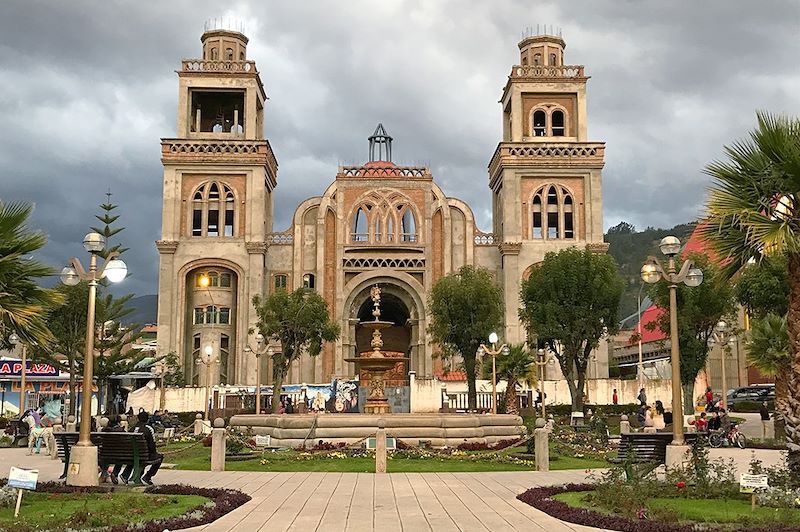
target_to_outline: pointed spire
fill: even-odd
[[[381,123],[379,123],[376,128],[373,134],[368,138],[369,142],[369,162],[382,161],[392,162],[392,157],[391,149],[392,147],[392,137],[388,135],[385,129]]]

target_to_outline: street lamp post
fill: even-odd
[[[703,272],[699,269],[694,267],[693,260],[685,260],[679,273],[676,270],[675,257],[680,251],[681,246],[679,238],[672,236],[667,236],[660,241],[660,250],[669,259],[666,272],[657,258],[650,256],[641,269],[641,279],[650,285],[663,280],[669,283],[671,357],[672,381],[673,441],[671,445],[675,446],[684,445],[683,425],[684,421],[681,396],[680,375],[680,356],[678,338],[677,307],[677,285],[682,282],[690,287],[695,287],[701,284],[703,280]]]
[[[25,409],[26,389],[26,365],[27,345],[23,342],[21,346],[22,353],[21,354],[21,377],[20,386],[19,409],[20,420]],[[14,333],[12,333],[9,338],[9,343],[16,347],[20,342],[19,337]]]
[[[545,395],[544,390],[545,368],[548,363],[552,363],[554,359],[553,354],[548,352],[545,349],[541,348],[537,350],[537,359],[535,362],[540,371],[541,377],[539,380],[539,391],[541,403],[542,418],[546,420],[545,413]]]
[[[497,414],[496,375],[496,356],[499,354],[507,355],[509,351],[508,347],[505,343],[498,349],[496,345],[498,341],[498,336],[496,332],[491,332],[488,338],[491,348],[486,347],[482,342],[478,349],[478,355],[481,356],[485,353],[492,356],[492,413]]]
[[[643,283],[640,287],[637,298],[637,305],[638,321],[637,325],[638,347],[638,363],[637,370],[638,385],[639,389],[644,388],[644,372],[643,361],[642,338],[642,315],[641,311],[642,303],[642,293],[643,289],[646,285]]]
[[[256,360],[256,399],[255,412],[257,415],[261,413],[261,364],[260,359],[262,355],[266,354],[270,359],[274,353],[273,348],[265,346],[265,338],[260,332],[255,336],[257,342],[257,346],[254,350],[249,344],[244,347],[245,353],[254,353]]]
[[[730,343],[735,342],[735,336],[732,335],[729,326],[724,320],[720,320],[716,325],[714,331],[711,336],[711,340],[719,346],[721,350],[721,371],[722,383],[721,404],[727,411],[727,385],[726,362]]]
[[[90,428],[94,351],[96,289],[100,279],[105,278],[114,283],[122,281],[127,276],[127,267],[123,261],[117,258],[120,253],[112,252],[107,255],[102,266],[98,270],[97,259],[106,244],[105,238],[97,232],[87,233],[83,240],[84,249],[90,253],[89,270],[85,270],[78,258],[70,258],[70,264],[61,270],[60,279],[63,284],[70,286],[76,285],[82,280],[88,281],[89,293],[87,311],[87,322],[81,404],[79,438],[70,455],[70,461],[67,474],[67,484],[81,486],[98,485],[98,456],[97,447],[92,444],[90,437]]]
[[[211,385],[211,369],[213,364],[219,362],[218,358],[214,356],[214,350],[212,345],[208,344],[204,348],[203,353],[197,358],[196,363],[205,365],[206,369],[206,377],[204,418],[207,422],[209,419],[209,412],[210,408],[209,405]]]

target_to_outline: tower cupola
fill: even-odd
[[[565,46],[565,42],[562,37],[560,28],[546,27],[542,30],[538,24],[535,30],[531,27],[525,33],[523,38],[518,44],[520,51],[520,64],[523,66],[560,66],[564,64],[563,58]]]
[[[206,22],[204,32],[200,39],[203,46],[203,59],[208,60],[235,61],[242,61],[246,60],[246,47],[249,40],[244,34],[244,28],[242,24],[238,23],[234,23],[222,24],[222,20],[215,19]]]
[[[392,162],[392,137],[388,135],[388,134],[380,122],[373,134],[368,138],[369,142],[369,162]]]

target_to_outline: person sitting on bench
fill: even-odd
[[[111,474],[109,475],[108,467],[101,467],[101,483],[107,482],[109,477],[113,484],[118,484],[118,476],[123,466],[120,464],[113,464],[113,469]],[[124,428],[121,425],[120,415],[110,416],[107,426],[102,429],[102,432],[125,432]]]
[[[163,455],[157,452],[154,434],[154,429],[148,424],[149,416],[147,412],[141,411],[138,415],[138,423],[134,426],[130,432],[143,434],[147,444],[147,454],[143,459],[153,462],[149,469],[141,477],[142,482],[146,484],[152,485],[152,479],[158,471],[163,460]],[[132,472],[132,466],[126,466],[120,478],[127,484]]]

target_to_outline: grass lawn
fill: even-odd
[[[14,507],[0,509],[0,530],[12,530],[20,532],[52,530],[79,529],[107,526],[178,516],[206,503],[210,499],[195,495],[177,495],[147,494],[139,492],[118,492],[104,493],[60,493],[26,492],[23,496],[19,519],[14,519]]]
[[[751,511],[749,496],[742,495],[743,499],[696,499],[674,498],[652,498],[647,501],[648,508],[653,509],[668,510],[675,513],[681,521],[705,522],[714,523],[738,523],[744,520],[763,523],[776,522],[796,524],[800,524],[800,510],[767,508],[768,507],[756,507],[755,511]],[[554,496],[553,498],[574,507],[610,514],[612,513],[585,498],[591,492],[566,492]]]
[[[266,452],[258,458],[247,460],[226,460],[226,471],[281,471],[340,472],[374,472],[374,458],[366,457],[328,458],[322,453],[311,455],[294,451]],[[534,468],[529,464],[492,461],[487,451],[475,451],[472,455],[487,455],[486,460],[450,457],[410,458],[390,455],[387,466],[389,472],[474,472],[497,471],[529,471]],[[164,462],[176,464],[176,469],[187,470],[210,470],[210,449],[199,445],[189,448],[184,444],[166,446],[162,451],[166,453]],[[607,467],[606,463],[598,460],[580,459],[572,457],[560,457],[556,460],[551,460],[550,466],[552,470],[565,469],[585,469]],[[180,451],[172,455],[171,451]]]

